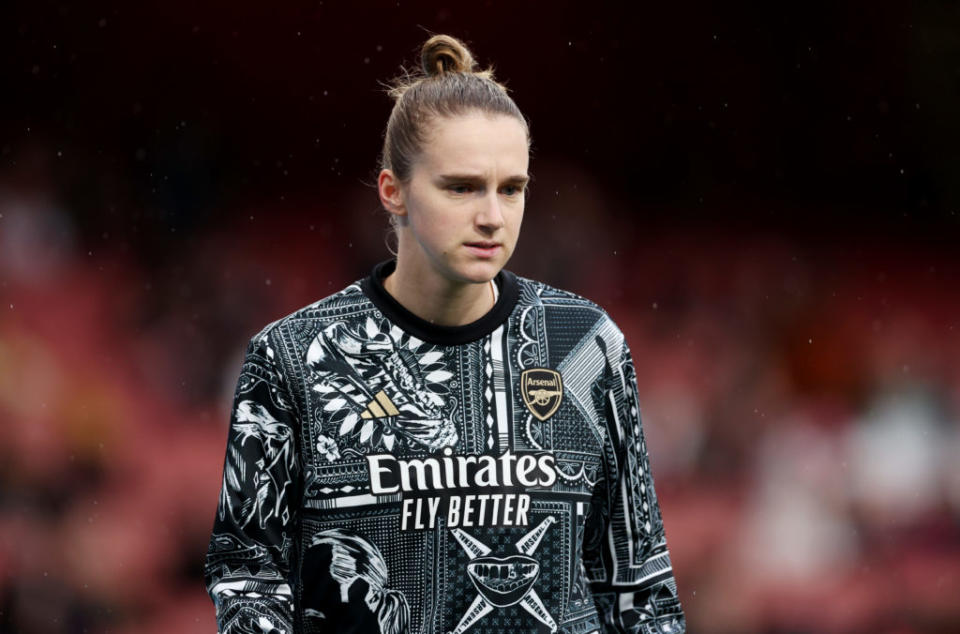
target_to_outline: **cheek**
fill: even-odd
[[[514,212],[511,217],[511,221],[513,226],[515,230],[519,230],[520,226],[522,223],[524,212],[524,206],[521,202],[518,207]]]
[[[444,213],[440,210],[425,205],[411,212],[411,226],[421,243],[425,246],[434,250],[443,251],[448,250],[448,246],[451,241],[457,239],[456,223],[449,213]]]
[[[424,214],[419,222],[421,231],[426,235],[430,235],[437,239],[442,239],[452,233],[456,226],[456,219],[452,217],[450,213],[445,213],[441,210],[432,210],[431,213]]]

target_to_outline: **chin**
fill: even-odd
[[[468,263],[455,267],[453,271],[458,278],[464,281],[476,283],[485,283],[494,278],[500,271],[503,267],[505,263],[498,261],[479,261]]]

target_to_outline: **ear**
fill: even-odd
[[[378,178],[378,191],[381,203],[386,210],[390,213],[400,217],[406,216],[407,212],[405,205],[403,191],[399,181],[390,169],[382,169]]]

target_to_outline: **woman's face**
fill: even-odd
[[[462,115],[434,119],[419,157],[412,167],[410,182],[400,187],[402,199],[400,215],[407,218],[401,225],[398,258],[408,260],[404,264],[420,274],[435,273],[453,282],[484,282],[494,277],[505,265],[511,256],[517,241],[523,215],[529,158],[526,133],[521,123],[511,116],[486,114],[476,111]]]

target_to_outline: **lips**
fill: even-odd
[[[485,241],[478,241],[476,242],[464,243],[464,246],[475,255],[482,258],[490,258],[497,254],[501,247],[500,243]]]
[[[467,567],[468,574],[478,591],[492,604],[498,607],[504,607],[520,601],[529,591],[539,574],[539,563],[530,557],[522,555],[516,555],[503,558],[487,556],[474,559]]]

